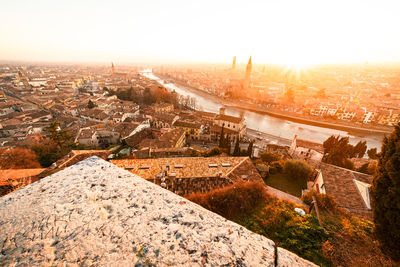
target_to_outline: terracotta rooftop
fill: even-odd
[[[120,122],[122,123],[118,123],[113,126],[113,130],[119,133],[120,133],[121,138],[124,138],[128,136],[141,124],[137,123],[133,123],[125,122]]]
[[[150,148],[164,148],[175,147],[182,136],[186,134],[184,130],[179,128],[175,128],[163,133],[156,139],[144,139],[138,144],[138,148],[140,149],[149,147]]]
[[[351,212],[352,210],[359,211],[370,211],[370,210],[365,203],[357,186],[355,180],[368,184],[372,184],[372,176],[350,170],[325,163],[321,163],[321,170],[324,182],[326,193],[331,195],[335,198],[337,202],[340,207],[349,209]]]
[[[237,117],[226,115],[222,115],[220,114],[215,117],[215,120],[219,120],[226,121],[238,124],[239,123],[243,121],[243,118],[239,117]]]
[[[182,158],[169,158],[147,159],[135,159],[113,160],[111,162],[119,167],[129,170],[129,171],[146,179],[152,179],[155,177],[169,164],[170,168],[170,172],[175,173],[175,178],[216,177],[220,172],[222,177],[227,177],[235,181],[242,179],[255,180],[262,181],[261,177],[248,157],[184,157]]]
[[[201,125],[201,123],[196,122],[192,121],[178,120],[174,123],[174,127],[181,127],[188,128],[199,129]]]

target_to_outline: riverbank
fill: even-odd
[[[350,132],[348,133],[356,135],[363,134],[375,134],[382,135],[392,133],[388,130],[383,130],[367,128],[364,128],[352,126],[340,124],[331,123],[327,122],[312,120],[300,117],[297,117],[286,114],[274,112],[269,111],[258,108],[252,108],[234,105],[229,107],[251,111],[256,113],[268,115],[274,117],[288,120],[294,122],[299,123],[326,128],[340,130]]]
[[[296,116],[282,112],[271,111],[264,109],[252,106],[246,103],[239,103],[236,101],[228,100],[186,84],[171,77],[166,75],[155,73],[158,77],[164,80],[173,80],[175,84],[183,86],[189,90],[198,94],[202,95],[206,97],[210,97],[225,106],[240,110],[249,111],[256,113],[286,120],[298,123],[330,129],[345,131],[352,135],[360,136],[367,135],[381,135],[390,134],[393,130],[387,129],[388,130],[382,129],[370,128],[353,126],[340,123],[334,123],[305,118],[304,117]]]

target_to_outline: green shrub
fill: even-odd
[[[259,182],[237,182],[229,186],[218,189],[205,193],[194,193],[186,196],[187,199],[200,205],[207,209],[219,214],[227,219],[234,220],[258,207],[265,202],[268,198],[267,190],[264,184]]]
[[[270,163],[269,173],[272,174],[281,173],[283,170],[283,162],[281,161],[275,161]]]
[[[216,147],[208,151],[202,153],[203,156],[206,157],[210,157],[219,155],[224,152],[224,150],[220,148]]]
[[[316,200],[317,200],[318,206],[321,211],[336,212],[338,211],[338,206],[336,201],[332,196],[325,194],[320,194],[318,193],[314,190],[310,190],[310,191],[303,195],[301,198],[306,204],[311,205],[313,200],[311,196],[315,196]]]
[[[260,156],[262,160],[263,161],[269,164],[269,163],[282,160],[280,156],[276,154],[268,152],[263,152],[265,153],[261,153]]]
[[[276,199],[272,199],[261,209],[259,209],[250,216],[239,222],[250,230],[257,233],[265,236],[276,242],[276,244],[320,265],[325,266],[330,266],[329,261],[324,258],[321,249],[322,244],[330,237],[329,233],[319,226],[318,221],[314,216],[308,214],[304,216],[299,215],[294,211],[295,205],[287,202]]]
[[[287,175],[293,179],[298,180],[302,180],[306,182],[309,178],[313,170],[313,168],[309,166],[306,162],[299,160],[286,160],[284,164],[284,171]]]

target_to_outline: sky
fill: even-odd
[[[154,63],[173,62],[231,62],[233,56],[237,56],[237,62],[245,62],[251,54],[254,63],[303,65],[333,63],[394,62],[400,61],[400,0],[267,0],[246,0],[242,1],[228,0],[203,0],[199,1],[183,0],[133,0],[129,1],[115,0],[106,1],[98,0],[0,0],[0,60],[95,62],[150,62]]]

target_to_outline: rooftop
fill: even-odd
[[[221,266],[316,266],[311,263],[282,248],[276,248],[274,242],[260,235],[254,233],[230,221],[164,189],[96,157],[92,157],[8,195],[0,198],[0,259],[3,265],[84,265],[131,266],[136,264],[162,266]]]
[[[244,120],[242,117],[237,117],[226,115],[225,115],[220,114],[215,117],[215,120],[227,121],[233,123],[239,124],[240,123]]]
[[[369,201],[365,201],[364,198],[365,192],[361,191],[357,186],[358,185],[357,181],[366,184],[370,185],[372,182],[372,176],[325,163],[321,163],[321,170],[324,182],[326,193],[332,195],[336,200],[339,206],[350,210],[356,212],[363,212],[363,214],[370,213],[371,209],[369,203]]]
[[[209,157],[205,158],[201,157],[185,157],[181,158],[169,158],[147,159],[135,159],[113,160],[111,162],[119,167],[127,169],[131,172],[145,179],[154,179],[169,163],[170,171],[176,174],[175,178],[191,178],[195,177],[199,178],[216,177],[220,173],[222,177],[226,177],[230,178],[234,181],[236,181],[240,178],[245,178],[251,180],[262,180],[251,161],[248,157]],[[243,174],[247,177],[242,177]]]

